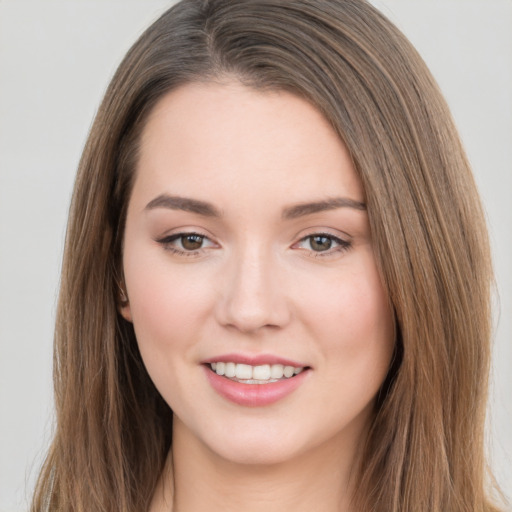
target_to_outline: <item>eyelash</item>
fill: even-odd
[[[157,240],[156,241],[163,246],[165,250],[169,251],[174,254],[187,257],[199,256],[204,249],[204,247],[194,250],[180,249],[171,244],[177,241],[186,237],[197,237],[202,239],[200,241],[209,240],[207,236],[200,233],[194,232],[182,232],[167,236]]]
[[[310,245],[314,238],[324,238],[336,244],[335,248],[330,247],[330,248],[324,251],[315,251],[311,249],[305,249],[310,251],[315,258],[321,257],[326,258],[349,250],[352,246],[351,242],[340,238],[329,233],[315,232],[304,237],[298,242],[293,246],[295,246],[309,240]]]
[[[302,238],[291,247],[294,247],[308,240],[311,242],[314,238],[324,238],[337,245],[333,248],[330,248],[324,251],[315,251],[312,249],[306,249],[312,254],[312,258],[333,256],[337,253],[341,253],[349,250],[353,246],[350,241],[344,240],[329,233],[324,233],[323,232],[310,234]],[[195,250],[179,249],[172,244],[186,237],[196,237],[200,238],[202,242],[209,239],[207,236],[196,232],[181,232],[155,240],[160,244],[168,251],[176,255],[188,257],[200,256],[202,252],[207,248],[201,247]]]

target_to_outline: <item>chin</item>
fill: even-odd
[[[242,446],[230,446],[224,445],[219,449],[215,450],[218,456],[234,464],[260,466],[266,466],[282,464],[293,459],[299,455],[298,450],[286,447],[281,445],[277,446],[275,444],[267,442],[263,443],[255,441],[254,443],[249,443]]]
[[[299,457],[310,448],[313,448],[311,439],[309,443],[303,434],[298,436],[299,432],[264,426],[257,429],[244,428],[240,425],[236,427],[232,425],[229,427],[223,426],[224,435],[212,437],[206,436],[205,440],[210,450],[222,459],[236,464],[261,466],[281,464]]]

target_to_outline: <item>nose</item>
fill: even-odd
[[[253,248],[244,251],[229,262],[229,270],[222,280],[222,290],[220,299],[217,304],[217,320],[224,326],[233,328],[245,333],[255,333],[264,328],[282,328],[289,322],[291,314],[285,288],[279,277],[280,272],[275,261],[267,251]]]

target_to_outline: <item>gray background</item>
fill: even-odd
[[[52,417],[51,351],[53,324],[67,209],[76,166],[92,119],[107,84],[117,64],[136,37],[170,2],[161,0],[88,0],[0,0],[0,512],[24,511],[51,433]],[[512,494],[512,218],[512,0],[377,0],[373,1],[408,35],[430,66],[448,100],[471,159],[487,211],[495,260],[497,281],[494,360],[488,434],[491,463],[508,497]]]

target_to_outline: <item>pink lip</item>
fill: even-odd
[[[269,354],[248,355],[240,354],[224,354],[201,361],[203,364],[207,364],[217,362],[231,362],[239,364],[247,364],[253,366],[268,364],[270,365],[275,364],[280,364],[284,366],[303,367],[308,366],[302,363],[277,356]]]
[[[302,384],[310,373],[310,369],[306,369],[293,377],[266,384],[246,384],[230,380],[230,379],[216,374],[208,365],[203,365],[205,372],[210,384],[216,392],[224,398],[238,405],[250,407],[260,407],[272,404],[284,398],[290,394]],[[236,362],[231,358],[225,359],[216,359],[211,362],[220,361],[229,361]],[[266,358],[264,364],[270,364]],[[299,366],[301,365],[290,364],[290,366]],[[279,362],[274,364],[284,364]]]

